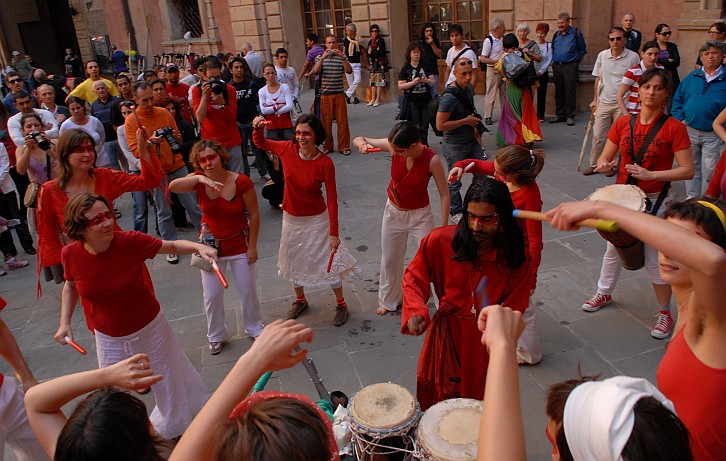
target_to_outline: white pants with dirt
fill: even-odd
[[[264,327],[260,312],[260,305],[257,292],[256,273],[256,265],[248,263],[247,253],[219,258],[218,263],[220,269],[224,274],[228,263],[234,278],[235,286],[240,299],[240,310],[244,324],[245,332],[254,338],[260,335]],[[225,322],[224,299],[223,300],[225,290],[215,272],[200,270],[204,297],[204,305],[208,328],[208,338],[210,342],[220,342],[229,338]]]
[[[12,449],[17,461],[50,461],[48,457],[38,441],[29,423],[24,404],[24,393],[19,389],[16,381],[13,377],[5,376],[0,391],[0,461],[4,460],[4,448],[6,443]]]
[[[533,365],[539,363],[542,358],[542,350],[536,326],[536,309],[531,297],[527,308],[523,313],[522,318],[525,328],[518,340],[516,351],[518,357],[527,363]]]
[[[434,220],[430,205],[419,209],[404,211],[395,207],[389,200],[386,205],[384,211],[381,230],[381,269],[379,287],[379,306],[389,311],[395,311],[397,307],[402,301],[402,285],[404,269],[403,265],[406,252],[409,234],[413,239],[418,247],[422,239],[434,229]]]

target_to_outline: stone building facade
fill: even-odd
[[[352,21],[358,26],[359,36],[368,41],[370,24],[377,23],[386,42],[394,82],[404,59],[404,50],[409,42],[419,36],[421,23],[433,21],[446,48],[449,25],[457,22],[464,26],[466,39],[475,50],[479,50],[493,18],[503,18],[508,30],[513,30],[519,22],[527,22],[533,31],[538,22],[547,22],[551,28],[549,39],[555,30],[557,14],[566,10],[573,18],[573,24],[582,30],[590,52],[580,65],[581,103],[591,97],[590,73],[598,52],[607,47],[607,30],[614,25],[619,25],[623,14],[630,11],[636,15],[636,28],[643,32],[644,39],[651,38],[657,23],[668,23],[674,32],[671,40],[679,45],[683,61],[680,70],[684,75],[693,69],[698,47],[705,39],[709,25],[723,17],[724,0],[662,0],[656,3],[639,0],[339,0],[66,0],[74,13],[72,17],[79,52],[85,60],[91,57],[90,37],[105,35],[122,50],[133,49],[149,57],[163,53],[183,53],[210,54],[220,52],[239,52],[244,43],[249,42],[270,61],[275,48],[284,47],[289,51],[291,65],[300,69],[305,55],[304,37],[310,32],[316,32],[322,37],[331,31],[342,38],[345,24]],[[4,31],[0,48],[7,57],[10,50],[24,47],[19,37],[5,26],[13,20],[12,11],[1,11],[0,18]],[[393,100],[397,92],[394,84],[387,96]],[[40,5],[54,0],[34,0]],[[7,0],[21,5],[26,0]],[[478,86],[478,92],[483,92],[483,83]],[[146,64],[154,63],[150,57]]]

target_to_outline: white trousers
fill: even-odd
[[[348,88],[345,93],[350,99],[356,96],[357,89],[361,81],[361,63],[351,63],[352,70],[351,74],[345,73],[348,85]]]
[[[4,459],[5,443],[12,449],[18,461],[50,461],[48,457],[36,438],[29,423],[24,404],[24,393],[18,388],[16,380],[12,377],[5,376],[0,391],[0,461]]]
[[[600,275],[598,282],[597,292],[604,295],[611,295],[615,288],[622,269],[622,264],[614,245],[608,242],[606,252],[603,258]],[[660,278],[658,267],[658,252],[655,248],[644,244],[644,265],[647,272],[652,283],[656,285],[666,285]],[[671,201],[672,197],[667,197],[664,201],[657,212],[657,216],[662,218],[665,210]],[[654,205],[658,194],[648,194],[648,197]]]
[[[525,327],[518,340],[516,350],[518,357],[524,360],[529,364],[533,365],[539,363],[542,358],[542,350],[536,326],[536,309],[531,297],[527,308],[524,312],[522,317]]]
[[[155,396],[156,404],[149,418],[158,433],[169,440],[182,434],[205,403],[209,392],[200,375],[183,351],[163,312],[161,310],[154,320],[138,331],[130,335],[119,337],[108,336],[98,331],[95,332],[98,363],[100,368],[106,367],[139,353],[146,353],[149,357],[151,369],[156,374],[160,374],[165,377],[152,387]]]
[[[248,264],[247,253],[218,258],[218,264],[221,271],[225,273],[228,262],[235,281],[235,286],[240,299],[240,309],[246,333],[254,338],[260,335],[264,327],[260,312],[260,305],[257,292],[256,275],[256,264]],[[228,338],[225,321],[224,298],[224,289],[216,273],[200,270],[204,297],[204,306],[208,327],[208,338],[210,342],[218,342]]]
[[[434,221],[430,205],[419,209],[404,211],[397,208],[391,204],[389,200],[385,206],[381,229],[381,268],[379,286],[379,306],[391,311],[395,311],[397,307],[402,301],[402,285],[404,268],[403,266],[409,234],[419,246],[421,240],[434,229]]]

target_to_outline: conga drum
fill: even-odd
[[[483,410],[483,402],[478,400],[463,398],[456,398],[440,402],[430,407],[421,418],[416,434],[416,448],[418,459],[426,461],[475,461],[477,457],[477,446],[479,434],[481,414]]]
[[[414,441],[413,434],[421,414],[420,406],[414,396],[406,389],[398,384],[390,383],[380,383],[367,386],[354,396],[350,404],[350,413],[352,440],[358,461],[372,460],[378,455],[399,454],[401,460],[408,460],[412,459]]]
[[[603,231],[598,229],[599,234],[614,246],[621,260],[622,266],[628,270],[637,270],[644,267],[644,251],[643,242],[624,231],[620,229],[616,231],[612,232]],[[645,193],[638,187],[634,185],[616,184],[597,189],[586,200],[600,200],[616,204],[635,211],[645,212],[647,208],[647,199]]]

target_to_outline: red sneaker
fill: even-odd
[[[612,303],[612,299],[611,295],[604,295],[597,292],[594,296],[581,305],[583,311],[590,312],[596,312],[602,307]]]
[[[671,333],[674,325],[674,321],[670,313],[659,312],[656,324],[651,331],[651,336],[658,339],[664,339],[668,337]]]

